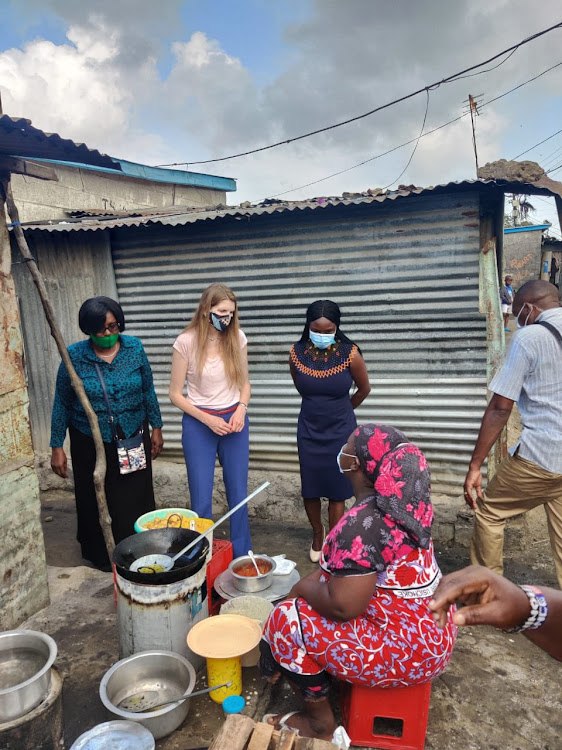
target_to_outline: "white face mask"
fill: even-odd
[[[539,308],[536,306],[529,303],[524,303],[521,308],[516,318],[516,324],[519,329],[524,328],[528,323],[529,319],[532,314],[534,308],[536,308],[539,312],[543,312],[543,309]],[[525,307],[529,307],[529,312],[527,315],[523,324],[519,323],[519,318]]]
[[[351,467],[347,469],[342,468],[340,461],[340,456],[344,455],[349,457],[356,458],[356,456],[349,454],[348,454],[343,451],[344,445],[340,450],[337,456],[337,463],[340,473],[344,473],[349,471],[353,471],[353,468]]]

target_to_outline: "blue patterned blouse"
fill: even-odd
[[[151,368],[140,340],[134,337],[121,335],[119,352],[110,364],[98,358],[89,339],[70,345],[68,349],[72,362],[83,383],[93,408],[98,418],[103,441],[109,443],[113,439],[102,389],[94,363],[99,365],[105,381],[109,399],[116,421],[121,427],[126,438],[135,434],[147,417],[152,428],[162,428],[162,419],[154,388]],[[66,368],[62,362],[58,370],[51,425],[51,447],[62,447],[68,426],[72,426],[86,435],[92,435],[86,415],[72,387]]]

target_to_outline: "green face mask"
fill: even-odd
[[[115,345],[119,337],[119,333],[118,333],[100,337],[92,334],[89,335],[94,344],[99,347],[105,349],[109,349]]]

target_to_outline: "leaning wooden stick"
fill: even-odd
[[[25,260],[39,294],[45,315],[62,360],[69,374],[71,383],[86,414],[91,429],[96,451],[96,461],[93,476],[100,522],[108,554],[111,560],[115,545],[105,491],[106,461],[105,451],[97,417],[86,394],[82,381],[74,369],[52,307],[43,278],[31,253],[21,226],[9,178],[0,180],[13,230],[21,254]]]

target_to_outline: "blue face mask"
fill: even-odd
[[[317,348],[321,349],[325,349],[335,343],[335,334],[322,334],[314,332],[309,329],[309,337],[311,341]]]

